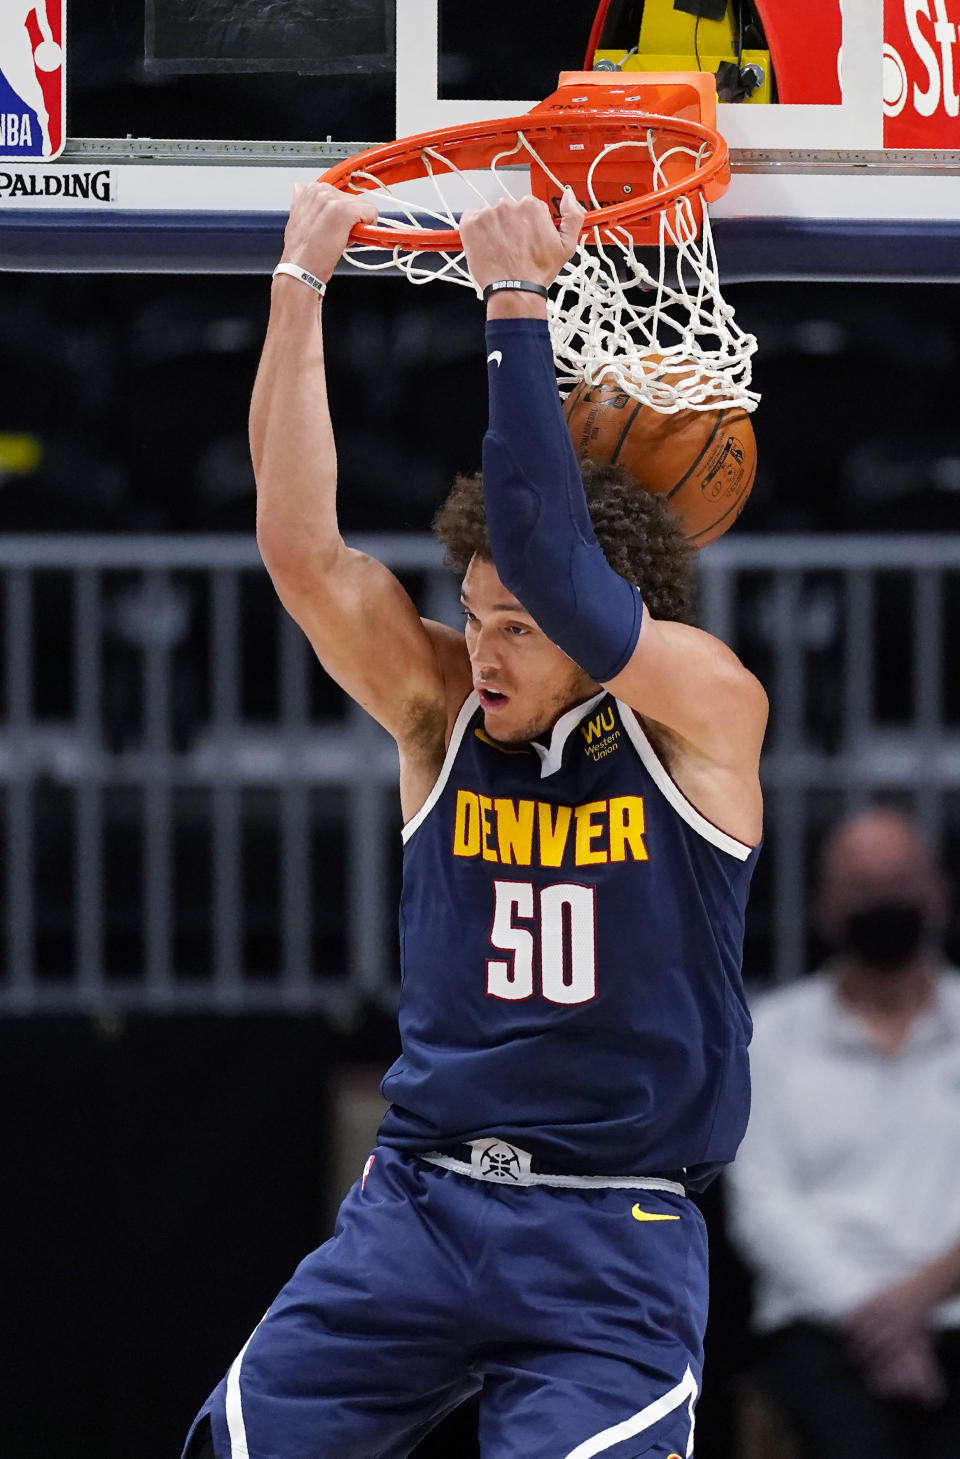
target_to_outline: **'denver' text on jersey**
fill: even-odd
[[[383,1143],[412,1151],[434,1150],[490,1135],[517,1142],[559,1173],[678,1175],[690,1186],[701,1185],[735,1153],[750,1106],[746,1048],[751,1030],[739,973],[744,911],[756,852],[707,822],[675,787],[633,711],[603,692],[560,717],[547,745],[502,746],[487,736],[475,694],[460,712],[440,777],[425,805],[404,830],[404,880],[400,910],[403,1053],[383,1082],[391,1106],[380,1129]]]

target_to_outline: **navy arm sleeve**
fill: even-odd
[[[483,470],[487,524],[494,565],[502,582],[515,595],[546,635],[599,684],[611,680],[626,667],[638,640],[642,618],[641,593],[612,569],[598,544],[589,517],[580,470],[560,404],[547,322],[535,319],[489,320],[486,327],[489,389],[489,426],[483,442]]]

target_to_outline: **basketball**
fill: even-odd
[[[684,410],[672,415],[660,413],[626,393],[617,383],[605,382],[592,386],[583,381],[564,401],[564,412],[578,457],[623,465],[646,491],[664,495],[680,518],[689,541],[699,549],[722,535],[737,519],[753,487],[757,464],[756,442],[750,417],[740,406],[715,410]]]

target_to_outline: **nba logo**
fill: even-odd
[[[51,159],[61,154],[65,144],[65,60],[64,49],[66,0],[0,0],[0,159],[27,161]]]

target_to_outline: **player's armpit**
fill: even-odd
[[[754,843],[760,836],[759,760],[768,714],[768,699],[758,680],[721,641],[693,626],[653,619],[645,609],[641,633],[628,665],[605,686],[645,718],[665,727],[678,750],[670,767],[674,771],[685,759],[695,767],[699,800],[684,783],[679,785],[702,811],[737,836],[755,826],[744,838]],[[731,784],[742,787],[742,794],[733,797],[733,809],[749,823],[738,832],[729,821],[726,810]],[[720,803],[712,806],[700,802],[713,772]]]
[[[433,644],[443,679],[447,720],[444,744],[448,742],[457,718],[465,700],[473,688],[472,670],[463,632],[436,621],[423,619],[423,626]]]
[[[768,712],[768,699],[758,680],[719,639],[691,625],[654,619],[645,608],[639,640],[626,667],[605,686],[645,717],[658,721],[716,762],[732,768],[757,768]]]
[[[447,716],[445,671],[434,641],[402,584],[383,564],[340,543],[320,561],[283,550],[261,538],[261,552],[281,602],[305,633],[324,668],[337,683],[396,739],[401,749],[426,758],[443,757]]]

